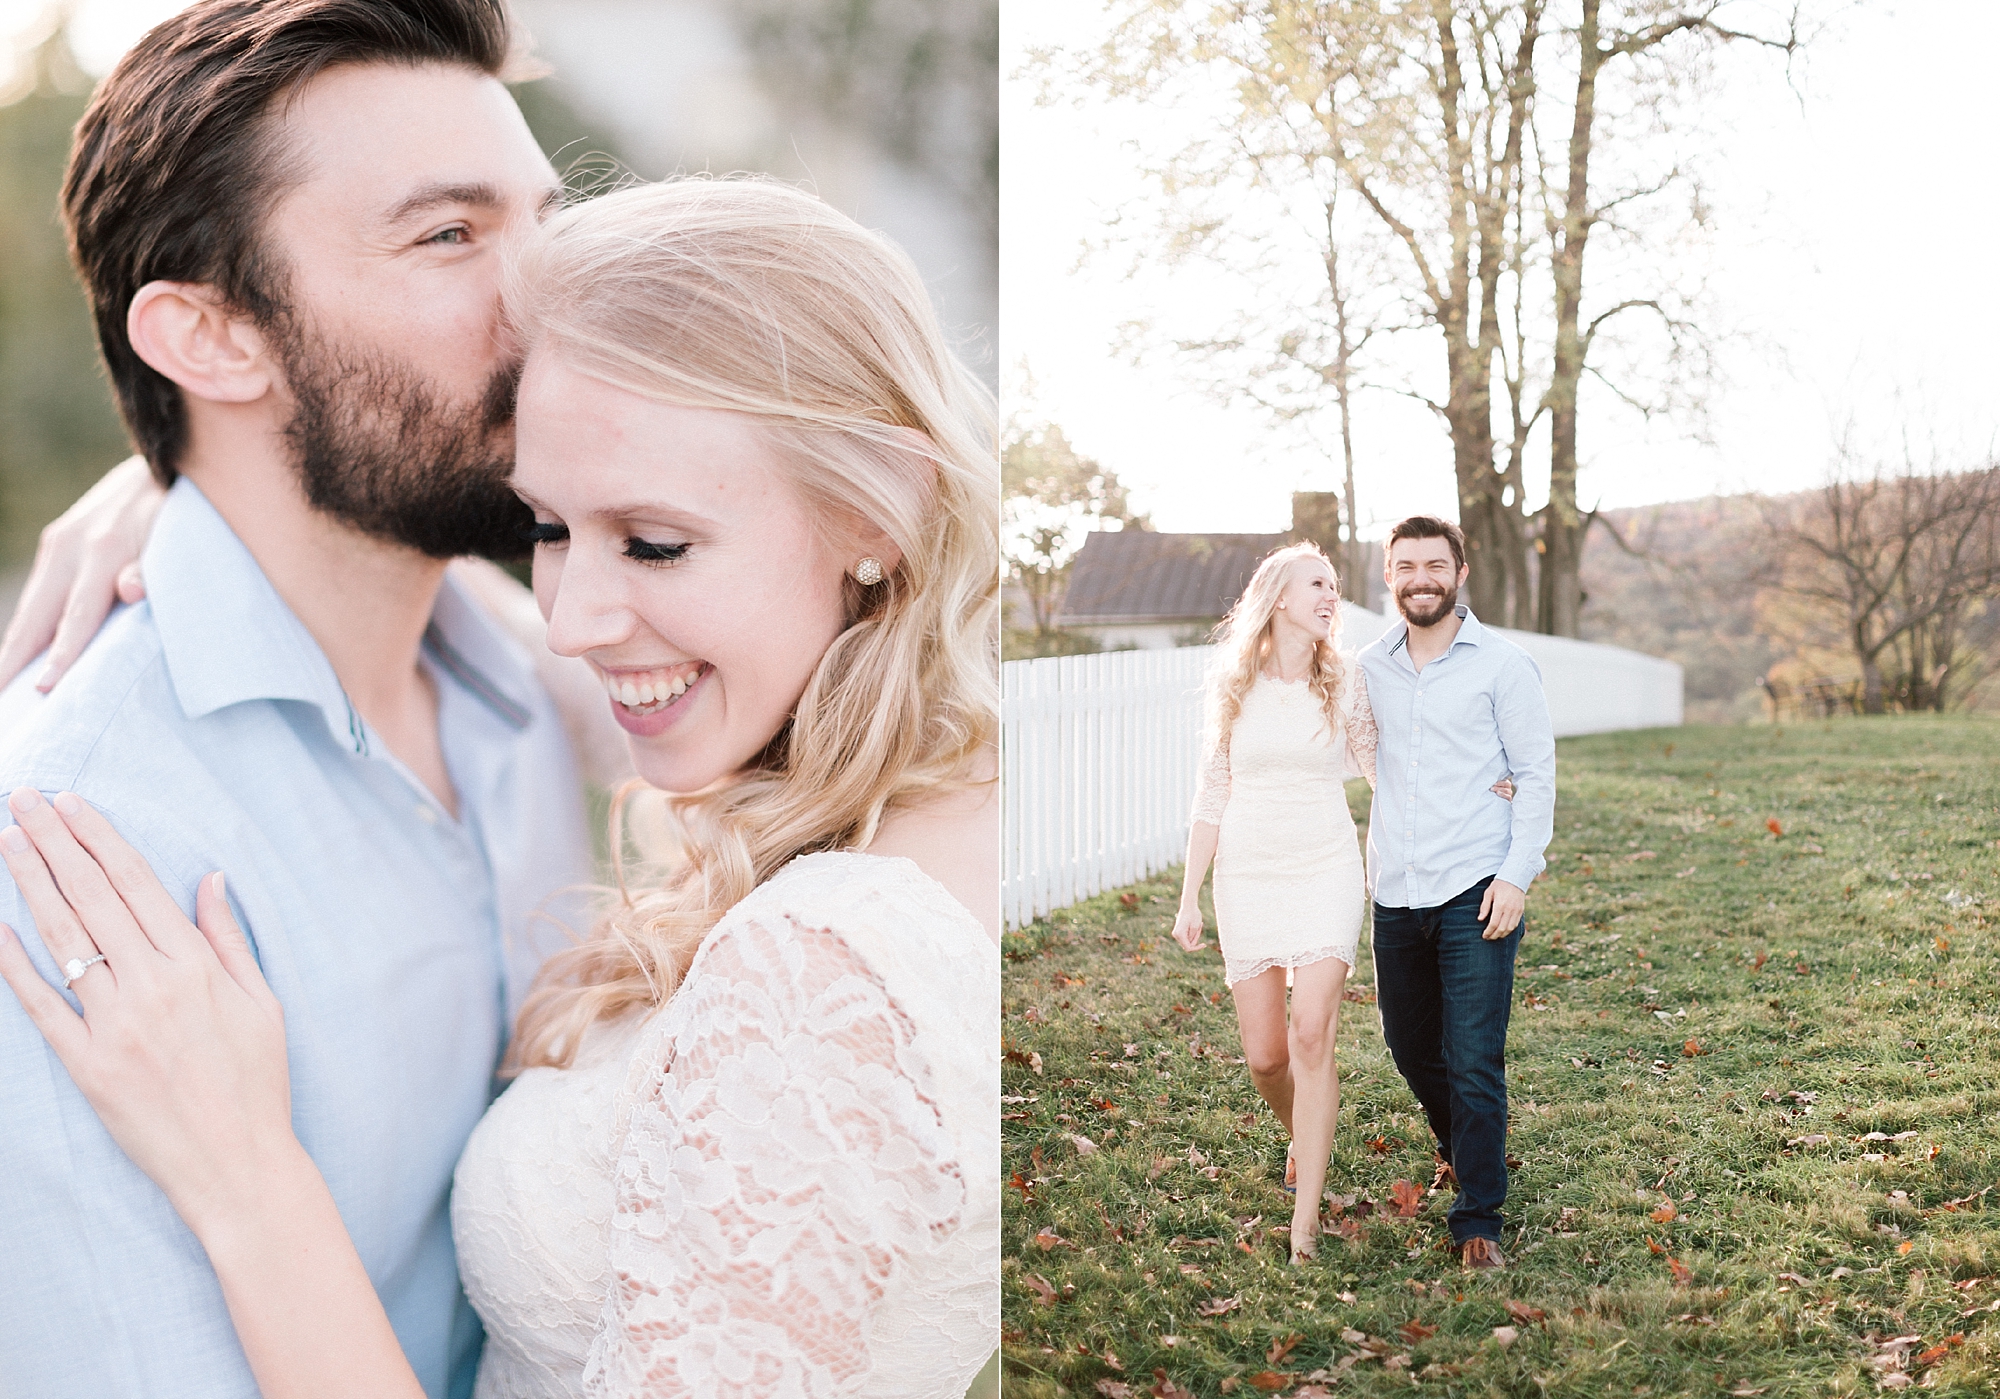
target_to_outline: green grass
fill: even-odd
[[[1326,1238],[1319,1261],[1296,1272],[1283,1263],[1282,1131],[1250,1088],[1215,945],[1190,956],[1168,940],[1179,871],[1059,912],[1005,940],[1004,1358],[1009,1399],[1075,1394],[1295,1394],[1583,1395],[1873,1394],[1886,1373],[1868,1361],[1897,1356],[1909,1381],[1945,1394],[1994,1394],[2000,1357],[2000,1190],[1947,1210],[2000,1180],[2000,724],[1990,719],[1913,717],[1800,726],[1682,729],[1564,741],[1550,870],[1531,893],[1509,1042],[1512,1172],[1504,1275],[1465,1275],[1445,1247],[1446,1194],[1428,1196],[1414,1219],[1394,1216],[1392,1183],[1430,1181],[1428,1128],[1382,1046],[1365,941],[1339,1037],[1344,1096],[1329,1181],[1352,1239]],[[1540,1323],[1510,1317],[1509,1301],[1545,1313]]]

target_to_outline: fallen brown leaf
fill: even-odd
[[[1783,837],[1784,831],[1782,826],[1776,817],[1767,818],[1766,827],[1775,836]]]
[[[1167,1376],[1163,1369],[1155,1369],[1154,1374],[1155,1382],[1150,1391],[1154,1399],[1194,1399],[1192,1392],[1180,1386]]]
[[[1392,1184],[1390,1192],[1397,1217],[1412,1218],[1421,1212],[1424,1196],[1423,1189],[1407,1179],[1398,1179]]]
[[[1247,1382],[1256,1389],[1269,1393],[1280,1391],[1292,1384],[1294,1376],[1273,1371],[1265,1371],[1246,1376]]]
[[[1205,1317],[1220,1317],[1240,1307],[1242,1301],[1241,1294],[1225,1298],[1212,1298],[1197,1305],[1197,1313]]]
[[[1646,1236],[1646,1243],[1651,1253],[1655,1255],[1664,1255],[1669,1251],[1665,1247],[1659,1244],[1650,1236]]]
[[[1515,1327],[1502,1325],[1492,1328],[1492,1334],[1497,1343],[1504,1349],[1510,1347],[1518,1338],[1518,1332]]]
[[[1097,1381],[1095,1387],[1097,1393],[1107,1399],[1130,1399],[1136,1392],[1131,1384],[1106,1378]]]
[[[1543,1309],[1531,1307],[1519,1301],[1510,1299],[1503,1303],[1505,1309],[1512,1318],[1523,1326],[1528,1326],[1544,1321],[1546,1314]]]
[[[1414,1346],[1434,1335],[1437,1329],[1435,1326],[1430,1326],[1413,1319],[1398,1328],[1397,1332],[1407,1344]]]
[[[1060,1294],[1054,1285],[1044,1278],[1034,1274],[1025,1274],[1022,1281],[1034,1292],[1038,1305],[1053,1306]]]
[[[1070,1242],[1051,1227],[1045,1226],[1035,1234],[1033,1241],[1038,1247],[1047,1250],[1062,1247],[1074,1247]]]
[[[1684,1287],[1690,1285],[1693,1279],[1692,1271],[1686,1265],[1676,1258],[1668,1257],[1667,1262],[1675,1286]]]
[[[1284,1337],[1273,1339],[1267,1351],[1267,1362],[1274,1366],[1283,1364],[1304,1338],[1302,1334],[1294,1333]]]
[[[1655,1223],[1666,1224],[1674,1221],[1678,1216],[1678,1210],[1673,1201],[1669,1200],[1649,1213],[1649,1218]]]

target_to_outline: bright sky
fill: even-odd
[[[1707,446],[1678,426],[1602,409],[1582,426],[1582,504],[1622,506],[1748,489],[1791,490],[1822,480],[1843,424],[1877,445],[1960,463],[1987,455],[1996,443],[2000,346],[1990,329],[2000,315],[2000,183],[1993,180],[2000,135],[1991,113],[1991,55],[2000,49],[2000,7],[1987,0],[1925,0],[1851,8],[1812,53],[1795,94],[1777,61],[1732,54],[1712,120],[1729,137],[1702,156],[1715,216],[1711,290],[1732,336],[1723,354],[1727,381],[1708,398]],[[1146,195],[1124,141],[1193,120],[1188,114],[1109,109],[1086,97],[1038,108],[1022,63],[1030,45],[1088,43],[1103,25],[1101,6],[1079,0],[1007,0],[1002,9],[1002,351],[1009,375],[1025,360],[1034,378],[1033,416],[1061,423],[1079,450],[1114,468],[1161,529],[1272,532],[1288,526],[1291,490],[1337,488],[1337,469],[1327,455],[1283,435],[1256,409],[1216,407],[1168,364],[1135,368],[1114,349],[1120,325],[1167,311],[1181,324],[1230,311],[1213,277],[1155,270],[1129,281],[1116,258],[1078,258],[1085,242]],[[1384,523],[1421,509],[1456,515],[1448,443],[1427,408],[1377,393],[1356,405],[1362,516]],[[1544,444],[1538,489],[1530,472],[1530,508],[1547,488]]]

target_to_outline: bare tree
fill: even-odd
[[[1861,707],[1869,714],[1882,714],[1893,704],[1906,709],[1944,709],[1963,659],[1958,642],[1973,604],[2000,598],[2000,465],[1962,473],[1924,472],[1907,465],[1895,471],[1847,469],[1820,490],[1767,505],[1767,523],[1779,545],[1779,589],[1798,605],[1792,641],[1811,644],[1814,629],[1839,637],[1861,671]]]
[[[1116,23],[1107,42],[1085,55],[1041,55],[1045,74],[1058,69],[1117,98],[1167,105],[1190,95],[1228,107],[1219,128],[1155,157],[1149,171],[1178,213],[1161,246],[1227,251],[1246,191],[1348,190],[1398,257],[1393,283],[1409,324],[1436,331],[1442,353],[1442,391],[1400,387],[1433,411],[1450,438],[1459,515],[1474,566],[1469,599],[1482,615],[1518,626],[1576,633],[1583,518],[1576,505],[1578,394],[1599,332],[1624,312],[1647,307],[1676,335],[1690,327],[1662,294],[1625,295],[1600,311],[1588,306],[1583,272],[1586,241],[1614,207],[1659,193],[1680,171],[1594,196],[1590,168],[1606,142],[1641,138],[1600,120],[1599,87],[1611,65],[1678,52],[1678,68],[1655,61],[1630,83],[1666,90],[1687,81],[1719,42],[1758,36],[1727,21],[1751,0],[1242,0],[1195,8],[1175,0],[1111,0]],[[1566,163],[1558,180],[1544,172],[1537,112],[1546,90],[1574,85]],[[1544,415],[1552,423],[1552,497],[1537,539],[1524,504],[1528,445]],[[1507,437],[1496,436],[1495,377],[1506,389]],[[1327,389],[1337,396],[1352,383],[1351,362]],[[1795,48],[1797,23],[1766,43]],[[1540,549],[1541,600],[1528,557]],[[1324,250],[1342,250],[1331,218]],[[1613,385],[1617,397],[1644,408],[1633,391]]]
[[[1681,174],[1672,168],[1649,186],[1643,181],[1607,199],[1592,193],[1592,154],[1601,137],[1599,87],[1611,66],[1664,55],[1672,44],[1693,49],[1678,56],[1683,63],[1702,63],[1713,43],[1743,41],[1793,54],[1801,44],[1799,12],[1795,7],[1785,28],[1768,36],[1725,22],[1725,14],[1744,8],[1727,0],[1677,5],[1651,0],[1613,0],[1609,17],[1601,0],[1579,0],[1576,30],[1576,75],[1561,192],[1544,201],[1554,295],[1553,360],[1545,401],[1550,417],[1550,490],[1539,533],[1540,564],[1537,630],[1576,637],[1582,605],[1579,571],[1588,519],[1577,504],[1579,394],[1596,337],[1612,320],[1630,311],[1650,312],[1677,339],[1694,331],[1660,294],[1621,298],[1584,321],[1586,248],[1592,233],[1616,205],[1661,191]],[[1670,71],[1653,81],[1654,91],[1673,85]]]

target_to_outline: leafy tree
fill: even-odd
[[[1003,501],[1002,552],[1009,580],[1020,588],[1028,607],[1028,626],[1015,628],[1008,649],[1010,654],[1049,655],[1096,649],[1081,638],[1067,636],[1054,626],[1075,555],[1092,529],[1150,529],[1149,518],[1131,509],[1126,490],[1114,472],[1076,453],[1059,426],[1042,424],[1031,427],[1012,425],[1002,446]]]

